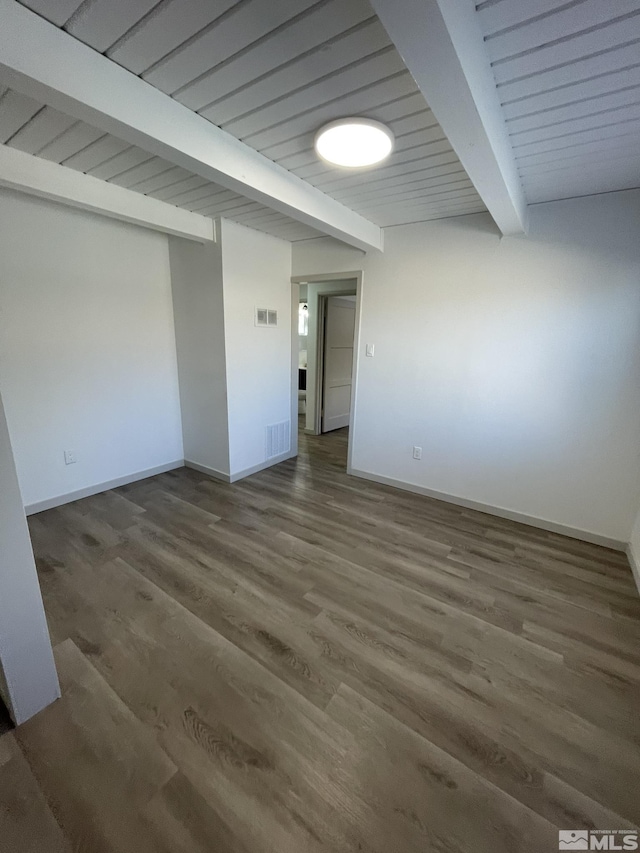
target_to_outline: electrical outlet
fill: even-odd
[[[419,446],[413,446],[413,459],[417,460],[421,460],[422,456],[422,448]]]
[[[65,464],[68,465],[76,463],[77,461],[76,453],[73,451],[64,451]]]

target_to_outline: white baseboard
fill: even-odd
[[[287,460],[293,458],[297,455],[295,452],[288,451],[288,452],[276,456],[256,465],[242,470],[231,475],[230,482],[234,483],[246,477],[271,467]]]
[[[90,486],[71,492],[50,498],[25,506],[25,512],[27,516],[31,515],[103,492],[185,466],[184,460],[180,459],[175,461],[120,477],[115,479]]]
[[[633,575],[639,593],[640,595],[640,561],[637,559],[630,543],[629,543],[626,549],[626,553],[630,564]]]
[[[259,472],[296,456],[296,453],[290,451],[272,458],[256,465],[231,474],[219,471],[215,469],[186,460],[184,461],[185,466],[193,469],[227,483],[234,483],[246,477]]]
[[[50,498],[25,506],[25,513],[29,516],[50,509],[131,483],[186,466],[226,483],[232,483],[272,466],[295,457],[295,453],[287,452],[264,462],[231,475],[191,461],[182,459],[151,468]]]
[[[193,462],[185,459],[184,464],[187,467],[209,476],[217,480],[227,483],[231,483],[231,478],[229,474],[210,467]]]
[[[443,501],[531,526],[623,552],[627,551],[627,543],[599,534],[506,509],[451,495],[417,485],[357,469],[351,468],[347,471],[351,475]]]

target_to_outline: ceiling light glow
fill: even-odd
[[[365,167],[378,163],[387,158],[393,149],[394,139],[392,132],[384,125],[376,121],[363,118],[346,118],[331,122],[319,130],[315,138],[315,149],[320,158],[331,164],[349,168]]]

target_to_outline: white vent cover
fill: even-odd
[[[266,426],[266,458],[270,459],[289,452],[290,448],[290,421],[288,421]]]
[[[276,327],[278,324],[278,313],[276,309],[260,308],[255,308],[255,325],[263,327]]]

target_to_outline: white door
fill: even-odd
[[[352,369],[355,327],[355,298],[331,297],[327,299],[327,310],[325,324],[322,433],[349,426],[351,397]]]

